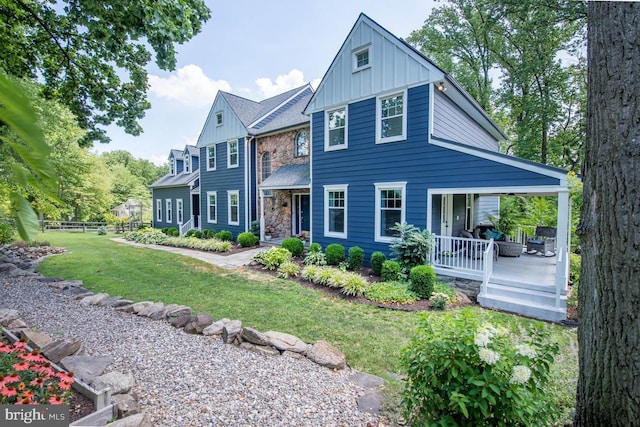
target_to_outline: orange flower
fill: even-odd
[[[38,377],[36,378],[30,382],[30,385],[39,387],[43,387],[44,385],[45,378],[43,377]]]
[[[24,382],[20,382],[19,387],[18,385],[18,390],[21,391],[25,389],[26,387],[25,383]]]
[[[66,391],[71,389],[71,383],[67,382],[66,382],[60,381],[62,382],[59,382],[58,386],[61,390],[65,390]]]
[[[32,399],[34,395],[32,391],[28,390],[24,390],[21,394],[20,398],[23,399]]]
[[[15,404],[18,405],[29,405],[33,403],[31,398],[26,397],[18,400]]]
[[[49,398],[48,402],[53,405],[57,405],[62,404],[65,402],[58,396],[57,396],[54,395]]]
[[[7,397],[15,396],[17,393],[16,388],[12,386],[8,386],[3,388],[0,390],[0,394]]]
[[[13,369],[17,371],[24,371],[29,369],[29,364],[27,361],[23,361],[18,363],[13,366]]]

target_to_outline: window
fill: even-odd
[[[172,157],[169,159],[170,175],[172,175],[172,176],[176,174],[176,162],[174,157]]]
[[[239,225],[239,191],[228,191],[228,225]]]
[[[325,202],[324,235],[330,237],[347,238],[347,202],[347,185],[333,185],[331,186],[324,186],[325,196]]]
[[[162,220],[162,203],[161,199],[156,199],[156,221],[161,222]]]
[[[165,201],[166,211],[166,223],[171,223],[172,221],[172,204],[170,199],[166,199]]]
[[[299,132],[296,136],[295,141],[295,157],[305,156],[309,155],[309,141],[308,132],[305,130]]]
[[[216,112],[215,117],[216,115],[216,126],[221,126],[223,123],[223,113],[221,112]]]
[[[362,47],[353,50],[353,72],[357,72],[367,68],[370,68],[371,64],[370,57],[370,45]]]
[[[183,200],[181,199],[176,199],[176,212],[177,216],[176,217],[178,225],[183,223]]]
[[[238,140],[232,140],[227,143],[228,157],[228,167],[230,168],[234,167],[238,167]]]
[[[207,147],[207,170],[215,170],[216,168],[216,145],[212,145]]]
[[[270,176],[272,172],[271,157],[271,152],[264,152],[261,157],[261,182],[263,182]],[[263,194],[268,197],[272,196],[272,190],[265,190]]]
[[[207,192],[207,204],[208,208],[207,215],[207,223],[217,223],[217,192],[213,191],[214,192]]]
[[[405,200],[406,182],[399,182],[397,183],[380,183],[375,184],[375,189],[376,193],[375,197],[376,201],[375,223],[375,241],[390,242],[397,236],[391,229],[397,223],[401,223],[405,222],[405,209],[406,204]]]
[[[405,139],[406,120],[406,92],[404,92],[385,97],[378,98],[378,102],[377,113],[378,117],[377,124],[377,142],[381,143],[398,141]]]
[[[342,149],[347,147],[347,123],[346,106],[338,109],[326,112],[325,143],[325,151],[329,150]]]
[[[189,153],[187,152],[185,152],[183,157],[184,161],[184,173],[188,174],[189,173],[191,172],[191,157]]]

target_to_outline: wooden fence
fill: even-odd
[[[126,231],[130,231],[137,230],[140,226],[150,227],[153,225],[149,222],[120,222],[116,223],[100,222],[59,221],[48,220],[40,221],[42,232],[51,231],[89,232],[97,232],[99,228],[104,227],[106,228],[107,232],[116,233],[122,233]]]

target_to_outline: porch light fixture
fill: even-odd
[[[442,92],[445,92],[447,89],[445,85],[444,81],[439,81],[437,85],[437,89]]]

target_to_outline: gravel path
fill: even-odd
[[[350,371],[334,372],[306,360],[287,357],[265,357],[223,343],[220,339],[184,333],[166,323],[115,311],[109,307],[81,306],[72,298],[59,294],[46,284],[31,279],[0,276],[0,305],[18,310],[22,318],[30,327],[53,336],[82,340],[86,355],[111,355],[115,361],[107,370],[133,373],[136,384],[133,391],[139,395],[142,408],[147,414],[153,426],[382,426],[374,415],[357,411],[356,399],[366,391],[349,381]]]

